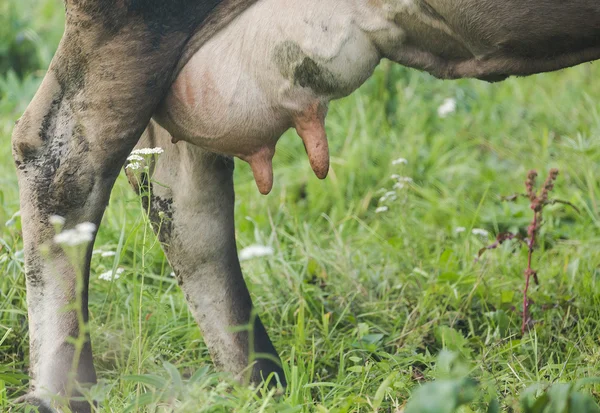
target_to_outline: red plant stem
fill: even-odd
[[[530,239],[528,245],[528,263],[527,268],[525,272],[526,278],[526,284],[523,293],[523,303],[522,326],[521,330],[524,335],[529,319],[528,308],[529,307],[528,296],[528,291],[530,284],[530,279],[533,272],[531,266],[532,262],[532,258],[536,237],[537,228],[538,220],[538,213],[534,211],[534,217],[531,225],[533,229],[531,233]]]
[[[529,317],[528,314],[528,300],[527,295],[530,282],[530,273],[526,271],[526,283],[524,291],[523,300],[523,311],[522,326],[521,331],[524,336]]]

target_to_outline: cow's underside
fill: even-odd
[[[30,330],[32,392],[24,399],[46,411],[75,395],[76,384],[95,383],[96,377],[87,330],[87,284],[92,245],[87,246],[85,257],[73,263],[63,249],[53,242],[54,228],[50,218],[55,214],[65,218],[65,229],[86,221],[99,225],[116,177],[137,142],[165,147],[166,152],[156,167],[157,180],[168,185],[157,188],[149,202],[151,218],[159,221],[159,236],[216,364],[243,379],[259,382],[274,372],[285,383],[277,355],[260,320],[254,313],[237,257],[233,224],[234,200],[231,159],[186,143],[171,145],[169,136],[152,125],[143,133],[178,72],[208,40],[254,0],[118,0],[66,0],[66,31],[43,83],[13,132],[12,145],[19,183],[23,227]],[[514,74],[525,75],[565,67],[600,58],[600,4],[595,0],[566,1],[560,0],[454,0],[351,0],[360,7],[384,7],[392,13],[391,20],[406,30],[403,48],[384,50],[386,57],[444,78],[471,77],[495,79]],[[92,408],[85,402],[70,402],[74,412],[89,412]],[[76,310],[64,311],[70,303],[77,303]],[[82,346],[73,346],[72,337],[79,338]],[[83,286],[77,283],[77,274],[83,274]],[[55,394],[64,397],[51,402]]]
[[[414,7],[405,7],[394,17],[400,26],[407,28],[408,52],[397,51],[397,62],[426,71],[437,77],[449,79],[471,77],[489,80],[499,80],[512,75],[523,76],[560,69],[600,58],[600,3],[594,0],[565,1],[557,0],[502,1],[488,0],[413,0]],[[382,0],[385,4],[394,4],[394,1]],[[415,14],[422,16],[419,20],[414,18]]]

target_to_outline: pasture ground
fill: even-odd
[[[550,384],[600,375],[600,64],[589,64],[561,72],[491,84],[475,81],[442,82],[419,72],[392,66],[385,62],[370,81],[353,96],[332,104],[327,124],[333,160],[329,179],[320,182],[312,174],[300,139],[290,132],[281,139],[275,160],[275,189],[267,198],[257,192],[248,166],[236,161],[236,224],[239,249],[256,244],[273,247],[273,255],[241,263],[258,311],[283,359],[289,386],[283,395],[263,390],[262,398],[215,372],[199,331],[173,278],[168,264],[147,225],[140,204],[121,173],[98,236],[93,257],[90,290],[91,332],[100,384],[92,390],[103,412],[143,411],[154,412],[243,411],[290,412],[400,411],[415,389],[432,380],[467,374],[480,382],[477,401],[456,411],[482,413],[488,400],[497,396],[503,411],[520,411],[519,395],[533,383]],[[22,246],[19,217],[18,190],[10,150],[11,127],[31,98],[44,72],[40,69],[19,77],[9,71],[0,75],[0,412],[12,408],[11,400],[24,391],[28,344]],[[527,170],[537,169],[543,177],[552,166],[561,170],[554,196],[576,204],[581,213],[557,204],[547,209],[533,267],[539,271],[540,285],[531,288],[533,328],[523,337],[520,332],[526,250],[511,244],[487,253],[477,263],[473,257],[502,231],[524,232],[532,215],[527,202],[505,203],[498,198],[523,191]],[[21,25],[0,28],[0,40],[21,31],[46,65],[61,34],[62,6],[58,0],[29,1],[8,0]],[[456,100],[456,110],[442,118],[437,111],[447,98]],[[119,280],[104,281],[98,275],[122,268]],[[395,189],[393,175],[412,178]],[[442,349],[453,351],[455,367],[450,368],[447,354]],[[600,387],[587,387],[585,391],[595,394]],[[374,212],[385,205],[387,212]]]

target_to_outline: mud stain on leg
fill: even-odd
[[[170,197],[163,197],[156,195],[153,191],[153,185],[150,181],[147,173],[141,173],[138,185],[134,179],[130,178],[130,182],[138,193],[142,198],[142,205],[145,212],[149,213],[149,218],[153,229],[166,252],[169,250],[170,245],[174,228],[173,221],[174,214],[173,199]]]

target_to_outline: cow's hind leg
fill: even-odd
[[[199,324],[214,362],[220,369],[232,373],[245,382],[259,383],[269,378],[272,373],[277,373],[279,382],[285,383],[279,358],[258,316],[254,313],[250,296],[242,276],[235,243],[234,220],[233,161],[229,158],[213,154],[184,142],[173,144],[169,133],[152,121],[137,147],[162,147],[165,152],[154,161],[152,179],[138,175],[134,178],[135,170],[127,169],[133,186],[143,185],[141,194],[150,193],[150,218],[188,302],[191,311]],[[278,383],[274,377],[270,377],[271,384]],[[147,204],[148,196],[142,199]]]

